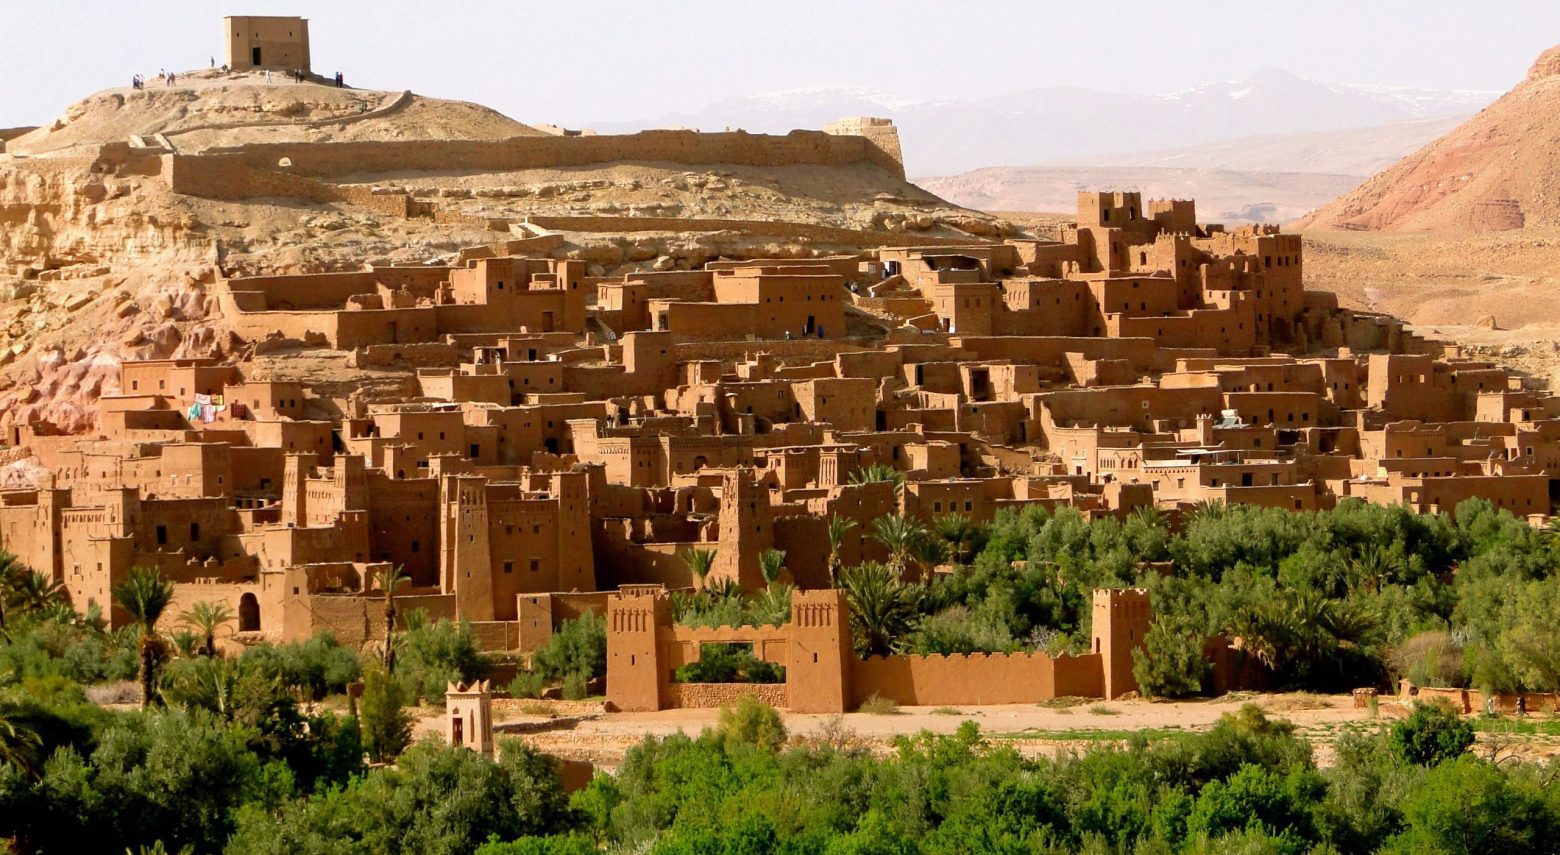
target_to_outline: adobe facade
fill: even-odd
[[[848,709],[871,693],[910,703],[988,702],[1130,692],[1130,655],[1150,619],[1147,601],[1116,593],[1096,601],[1094,648],[1078,657],[853,658],[824,548],[832,515],[858,523],[839,551],[845,564],[888,557],[866,533],[886,513],[930,521],[953,512],[983,523],[1005,509],[1074,507],[1092,518],[1220,500],[1307,511],[1354,499],[1443,513],[1474,496],[1538,522],[1551,514],[1560,457],[1560,403],[1495,366],[1414,336],[1390,318],[1341,309],[1330,296],[1302,290],[1303,246],[1276,228],[1199,224],[1191,201],[1142,201],[1136,193],[1083,193],[1076,222],[1049,238],[868,247],[855,254],[720,259],[701,268],[594,276],[550,240],[520,240],[471,249],[452,263],[219,279],[209,293],[239,343],[235,358],[124,362],[99,399],[96,429],[68,435],[42,422],[11,429],[14,461],[0,496],[0,545],[64,586],[77,608],[101,607],[113,627],[126,623],[110,595],[134,566],[155,566],[176,582],[177,609],[205,599],[228,603],[237,617],[233,644],[301,638],[328,629],[344,642],[371,646],[383,637],[383,577],[396,567],[408,574],[397,611],[468,619],[490,649],[534,650],[559,623],[589,610],[608,614],[615,641],[608,692],[623,709],[699,703],[713,691],[668,682],[705,642],[741,643],[788,669],[785,685],[761,689],[797,710]],[[783,549],[788,580],[800,587],[790,624],[775,628],[692,630],[668,623],[664,591],[700,585],[682,556],[698,548],[716,552],[707,582],[761,588],[760,554]],[[364,382],[277,368],[319,362],[357,371]],[[860,479],[886,466],[904,484]]]

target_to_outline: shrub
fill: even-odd
[[[1453,639],[1450,633],[1443,630],[1433,630],[1420,633],[1407,639],[1394,649],[1388,660],[1394,673],[1420,686],[1435,687],[1449,687],[1466,685],[1465,664],[1462,648]]]
[[[562,682],[561,693],[564,700],[584,700],[588,695],[588,678],[584,673],[574,672],[565,676]]]
[[[750,646],[739,644],[710,643],[701,646],[700,660],[677,667],[673,675],[674,682],[685,683],[779,683],[785,680],[785,667],[754,657]]]
[[[1474,729],[1444,699],[1431,703],[1416,703],[1409,717],[1393,726],[1390,739],[1395,752],[1405,761],[1424,766],[1434,766],[1463,755],[1474,742]]]
[[[858,712],[875,715],[896,715],[900,713],[900,709],[898,703],[892,699],[873,694],[862,702],[858,707]]]
[[[787,733],[779,713],[772,707],[750,696],[743,696],[734,703],[722,707],[716,729],[719,739],[726,745],[747,745],[771,751],[776,750],[786,742]]]
[[[540,698],[547,681],[539,674],[533,671],[519,671],[510,683],[507,690],[512,698],[522,698],[535,699]]]

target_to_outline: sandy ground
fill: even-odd
[[[1074,706],[1008,705],[958,707],[905,707],[893,714],[798,715],[782,713],[793,739],[852,745],[885,754],[897,738],[925,731],[951,735],[966,721],[976,721],[985,737],[1010,745],[1026,756],[1050,756],[1103,744],[1121,744],[1132,731],[1151,737],[1208,730],[1223,715],[1255,702],[1271,716],[1294,722],[1301,736],[1312,743],[1318,764],[1331,765],[1333,740],[1348,730],[1372,731],[1405,714],[1404,708],[1384,698],[1375,718],[1368,709],[1355,709],[1351,696],[1296,694],[1262,695],[1240,693],[1215,699],[1174,702],[1135,700],[1102,701],[1078,699]],[[681,709],[647,713],[604,713],[600,702],[549,702],[494,700],[495,730],[515,733],[540,750],[612,770],[619,766],[628,750],[648,736],[695,735],[717,723],[718,709]],[[1481,733],[1480,753],[1540,758],[1560,755],[1560,736],[1529,735],[1512,738]],[[442,733],[442,710],[422,708],[415,728],[419,735]]]

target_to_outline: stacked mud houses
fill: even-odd
[[[1091,517],[1214,501],[1308,510],[1355,498],[1436,513],[1478,496],[1521,516],[1548,516],[1560,460],[1560,403],[1494,366],[1413,336],[1392,319],[1340,309],[1332,295],[1304,291],[1301,239],[1273,228],[1198,225],[1191,201],[1142,202],[1137,193],[1081,193],[1077,221],[1051,239],[887,247],[846,256],[730,259],[695,268],[592,278],[544,236],[469,249],[451,266],[377,267],[352,272],[228,279],[214,286],[225,324],[251,346],[246,359],[126,362],[91,435],[62,435],[44,423],[16,428],[10,442],[31,454],[7,474],[21,487],[0,492],[0,545],[63,584],[79,609],[95,606],[121,625],[109,593],[135,567],[155,567],[176,581],[181,604],[220,599],[237,613],[237,640],[300,638],[326,628],[348,643],[383,638],[382,581],[393,567],[409,576],[399,607],[469,620],[491,649],[532,650],[563,620],[587,610],[607,613],[610,633],[609,697],[625,710],[720,702],[722,691],[674,686],[668,674],[710,642],[740,643],[789,669],[772,700],[803,710],[847,709],[869,695],[932,703],[1035,699],[1060,694],[1114,696],[1133,689],[1130,654],[1151,619],[1141,591],[1097,592],[1094,649],[1080,657],[854,657],[841,594],[829,588],[827,520],[834,514],[861,524],[838,556],[846,564],[885,556],[861,531],[879,516],[964,514],[977,523],[1022,505],[1073,506]],[[700,631],[672,625],[665,591],[727,580],[746,589],[761,587],[760,554],[781,549],[798,591],[789,625]],[[697,580],[681,555],[695,548],[716,552],[708,577]]]

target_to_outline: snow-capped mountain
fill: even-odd
[[[1428,90],[1315,82],[1280,69],[1265,69],[1241,81],[1216,82],[1173,93],[1157,95],[1114,93],[1067,86],[1048,86],[1013,93],[942,101],[927,101],[861,87],[821,87],[730,98],[692,112],[666,115],[633,122],[598,123],[592,126],[607,133],[654,127],[741,128],[754,132],[783,133],[795,128],[815,128],[846,115],[874,115],[892,118],[899,127],[908,169],[912,175],[945,174],[986,166],[1044,163],[1064,159],[1076,162],[1097,155],[1194,145],[1239,137],[1363,128],[1412,120],[1471,114],[1495,99],[1500,93]]]

